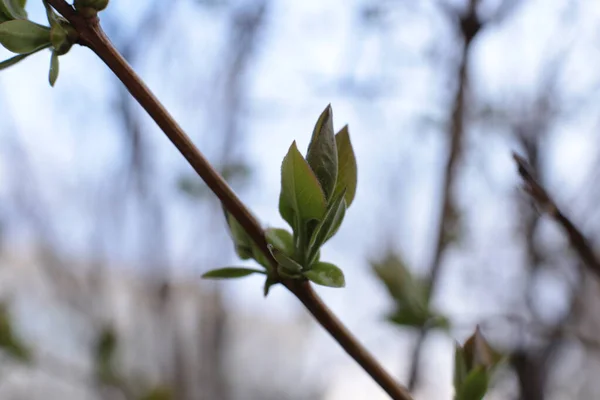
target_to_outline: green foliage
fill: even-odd
[[[447,318],[436,313],[431,310],[427,282],[423,279],[413,276],[401,258],[395,253],[388,251],[384,257],[379,261],[371,263],[373,270],[378,278],[386,287],[390,295],[395,301],[395,309],[388,317],[389,321],[399,325],[420,328],[438,328],[447,329],[449,325]]]
[[[346,205],[344,198],[345,191],[344,191],[336,195],[336,198],[332,200],[323,219],[319,222],[311,236],[308,249],[309,259],[311,262],[316,255],[321,246],[330,238],[331,238],[340,226],[344,216],[345,215]]]
[[[58,77],[59,69],[58,55],[55,50],[54,52],[53,50],[51,58],[51,63],[49,73],[49,82],[51,86],[55,86],[54,85]]]
[[[301,230],[309,220],[320,220],[326,212],[326,200],[322,189],[314,173],[307,162],[298,151],[295,140],[290,147],[288,152],[282,163],[281,196],[285,205],[293,212],[295,224],[291,226]]]
[[[158,386],[139,398],[139,400],[170,400],[174,399],[172,392],[168,387],[164,386]]]
[[[109,326],[105,326],[100,332],[96,340],[94,348],[94,359],[97,379],[104,383],[114,383],[118,381],[117,375],[115,371],[114,361],[118,343],[117,335],[113,328]]]
[[[30,350],[14,332],[11,317],[6,304],[0,302],[0,349],[15,359],[24,362],[31,360],[31,354]]]
[[[14,19],[0,24],[0,43],[9,51],[19,54],[29,54],[51,46],[50,35],[50,30],[49,28],[24,19]]]
[[[85,9],[91,9],[95,11],[101,11],[105,9],[109,4],[109,0],[75,0],[73,3],[74,7],[79,11],[85,11]]]
[[[454,376],[455,400],[481,400],[486,394],[490,378],[493,371],[503,360],[503,355],[492,348],[481,333],[479,327],[477,327],[475,333],[465,341],[464,345],[455,344],[455,361]]]
[[[325,262],[317,262],[311,266],[311,269],[302,273],[306,278],[315,283],[320,285],[337,288],[345,287],[345,278],[343,273],[340,268],[339,268],[333,264]]]
[[[277,267],[274,271],[269,260],[232,216],[225,212],[227,222],[238,256],[243,259],[254,259],[265,268],[267,276],[264,287],[265,297],[273,285],[281,279],[307,279],[317,284],[332,287],[342,287],[346,284],[343,272],[336,266],[330,263],[320,261],[321,247],[338,231],[349,205],[353,200],[356,189],[356,162],[346,126],[335,136],[334,132],[331,106],[329,104],[321,114],[314,128],[306,159],[300,153],[294,140],[283,160],[281,168],[281,190],[279,198],[279,210],[282,217],[292,228],[292,232],[278,228],[269,228],[264,232],[270,254],[277,263]],[[204,277],[210,277],[214,274],[224,274],[224,269],[208,272]],[[238,271],[243,276],[257,271]],[[236,277],[232,270],[228,270],[232,275],[226,277]]]
[[[249,268],[241,267],[227,267],[225,268],[217,269],[209,271],[202,275],[202,278],[209,279],[231,279],[243,277],[256,273],[261,274],[265,274],[265,272],[261,270]]]
[[[25,0],[0,0],[0,22],[2,22],[19,19],[27,19],[27,13],[25,10]]]
[[[77,34],[74,28],[63,18],[57,15],[45,0],[43,2],[50,27],[42,26],[27,19],[27,14],[24,8],[26,0],[0,0],[0,44],[8,50],[19,55],[6,60],[0,63],[0,70],[13,66],[27,57],[49,47],[52,51],[49,73],[49,83],[53,87],[58,77],[59,69],[59,62],[58,57],[67,53],[75,42]]]
[[[319,117],[315,126],[309,147],[308,147],[306,159],[310,167],[316,176],[327,200],[331,198],[337,181],[338,169],[338,157],[336,143],[333,128],[332,110],[329,104]]]
[[[335,188],[335,193],[339,193],[344,190],[345,190],[346,207],[350,207],[354,199],[357,185],[357,165],[353,149],[349,135],[348,126],[346,125],[335,135],[338,158],[338,171],[337,182]]]

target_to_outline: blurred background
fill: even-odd
[[[413,389],[416,399],[452,399],[453,341],[463,342],[478,323],[487,339],[509,357],[495,376],[487,399],[594,399],[600,396],[600,289],[597,278],[584,269],[556,222],[540,214],[523,190],[510,152],[525,155],[556,202],[597,248],[600,244],[600,34],[600,2],[589,0],[343,0],[298,2],[277,0],[113,0],[100,18],[109,37],[265,226],[285,227],[277,209],[281,161],[293,139],[305,151],[318,115],[331,102],[336,130],[348,123],[358,163],[358,194],[338,234],[324,248],[322,258],[341,266],[346,276],[346,289],[316,288],[325,301],[394,376]],[[98,58],[85,48],[75,47],[61,61],[61,73],[54,89],[47,82],[49,59],[39,53],[0,75],[0,399],[298,400],[384,399],[388,398],[285,289],[276,285],[265,300],[260,276],[217,283],[198,279],[209,268],[244,264],[235,257],[218,202],[166,138]],[[432,307],[451,321],[448,332],[386,321],[395,304],[371,266],[386,257],[432,287]],[[28,11],[32,20],[46,23],[41,1],[29,0]]]

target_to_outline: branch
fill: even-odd
[[[524,158],[513,152],[513,157],[517,165],[519,174],[524,182],[524,188],[538,204],[543,211],[556,220],[557,223],[564,229],[573,248],[587,267],[600,278],[600,263],[584,235],[580,231],[560,210],[544,188],[535,178],[530,166]]]
[[[428,292],[431,299],[439,278],[442,262],[442,257],[449,243],[449,232],[457,222],[457,213],[452,194],[458,162],[460,158],[464,133],[465,94],[467,82],[468,57],[471,43],[480,30],[482,26],[476,12],[476,7],[478,0],[470,0],[469,10],[459,20],[460,30],[463,41],[462,55],[458,69],[457,90],[452,107],[452,116],[450,134],[449,152],[443,180],[443,196],[432,263],[430,267],[430,273],[428,285]],[[411,391],[416,387],[418,379],[418,372],[422,350],[428,331],[428,327],[422,327],[420,331],[414,348],[408,386]]]
[[[114,47],[101,28],[97,17],[85,18],[77,13],[65,0],[47,0],[49,4],[65,17],[78,32],[80,44],[88,47],[97,54],[121,81],[130,93],[152,118],[227,209],[242,226],[271,262],[276,265],[268,249],[263,229],[257,221],[221,176],[211,165],[195,146],[191,140]],[[410,400],[411,397],[407,390],[396,382],[337,318],[312,289],[308,282],[281,280],[282,284],[288,288],[305,306],[315,318],[359,365],[395,400]]]

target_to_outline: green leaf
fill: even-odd
[[[294,244],[293,237],[291,233],[284,229],[276,228],[267,228],[265,231],[265,235],[267,242],[285,253],[289,256],[292,257],[294,253]]]
[[[282,166],[282,175],[281,190],[282,200],[285,207],[291,208],[303,224],[312,219],[320,220],[324,216],[326,204],[324,195],[320,185],[309,165],[299,152],[295,140],[290,147],[288,152],[283,161]],[[282,216],[287,220],[286,216]]]
[[[407,326],[417,328],[421,328],[425,326],[429,319],[429,314],[426,309],[422,309],[418,307],[402,307],[387,318],[389,321],[395,324],[403,326]]]
[[[56,52],[52,51],[51,61],[49,73],[49,82],[52,87],[53,87],[58,77],[59,69],[59,65],[58,56]]]
[[[471,370],[462,384],[458,393],[457,400],[482,400],[487,391],[489,379],[488,373],[481,367]]]
[[[323,219],[320,221],[312,235],[309,245],[309,256],[311,261],[317,251],[332,235],[334,229],[337,230],[341,224],[341,220],[345,214],[345,209],[344,190],[333,198]]]
[[[228,212],[223,208],[223,209],[231,237],[232,237],[237,255],[243,260],[252,258],[253,252],[252,246],[254,241],[250,238],[247,234],[244,229],[234,217]]]
[[[311,140],[308,147],[306,159],[321,186],[327,200],[331,199],[336,184],[338,172],[338,158],[336,142],[333,129],[333,119],[331,105],[328,105],[321,114],[314,128]]]
[[[279,203],[279,210],[280,214],[285,221],[289,224],[293,231],[297,231],[296,221],[296,217],[293,208],[287,202],[282,191],[280,194]]]
[[[268,246],[269,250],[283,271],[293,275],[302,272],[302,266],[288,255],[279,249],[270,244]]]
[[[263,289],[264,297],[267,297],[271,287],[277,283],[276,281],[269,276],[268,276],[266,280],[265,281],[264,287]]]
[[[454,372],[453,382],[456,393],[459,393],[459,389],[461,388],[462,384],[466,378],[467,374],[467,367],[464,352],[462,348],[459,343],[455,342]]]
[[[96,340],[94,351],[94,358],[96,370],[96,374],[99,380],[106,383],[117,381],[114,365],[114,360],[118,344],[118,340],[117,335],[113,328],[109,326],[104,326],[100,332]]]
[[[0,43],[7,49],[15,53],[22,54],[31,53],[51,45],[50,38],[50,29],[41,25],[32,22],[27,20],[11,20],[0,24]]]
[[[172,392],[168,387],[164,386],[159,386],[154,388],[143,396],[138,399],[141,400],[170,400],[174,398]]]
[[[491,347],[481,332],[481,331],[478,325],[474,333],[468,338],[463,346],[467,368],[470,370],[478,367],[491,368],[501,361],[502,355]]]
[[[6,69],[7,68],[18,63],[20,61],[34,53],[30,53],[28,54],[23,54],[15,56],[1,62],[0,63],[0,70]]]
[[[232,279],[244,277],[256,273],[261,274],[265,274],[265,272],[261,270],[249,268],[241,267],[227,267],[225,268],[217,269],[206,272],[202,276],[203,279]]]
[[[0,13],[1,17],[0,20],[5,21],[20,19],[27,19],[27,14],[24,8],[24,1],[20,0],[0,0]]]
[[[312,266],[310,270],[303,273],[304,276],[311,281],[317,284],[325,286],[339,288],[345,286],[345,278],[343,272],[336,265],[325,262],[317,262]]]
[[[338,157],[338,168],[337,181],[335,189],[335,193],[338,193],[346,189],[345,197],[347,209],[349,208],[353,201],[355,196],[357,184],[357,165],[352,145],[350,139],[347,124],[335,135]]]
[[[30,350],[14,332],[13,327],[12,319],[6,304],[2,303],[0,306],[0,348],[9,355],[15,359],[21,361],[31,361],[31,354]]]

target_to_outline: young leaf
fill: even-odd
[[[24,8],[24,1],[20,0],[0,0],[0,15],[4,21],[20,19],[27,19],[27,14]]]
[[[203,279],[232,279],[244,277],[256,273],[261,274],[265,274],[265,272],[261,270],[249,268],[241,267],[227,267],[225,268],[217,269],[206,272],[202,276]]]
[[[311,281],[317,284],[325,286],[339,288],[345,286],[345,280],[343,272],[338,267],[333,264],[325,262],[318,262],[312,265],[310,270],[303,273],[304,276]]]
[[[345,197],[346,203],[346,208],[349,208],[353,201],[355,196],[357,184],[357,165],[348,130],[348,126],[346,125],[335,135],[338,157],[338,168],[337,181],[335,189],[335,193],[339,193],[345,189],[346,191]]]
[[[7,49],[15,53],[22,54],[31,53],[51,45],[50,38],[50,29],[41,25],[32,22],[27,20],[11,20],[0,24],[0,43]]]
[[[417,307],[410,307],[406,306],[398,309],[398,310],[388,317],[388,320],[393,323],[398,325],[417,328],[421,328],[425,326],[429,319],[429,315],[428,310]]]
[[[309,143],[306,159],[317,178],[327,200],[331,198],[336,184],[338,172],[338,158],[336,142],[334,135],[332,117],[332,110],[329,104],[321,114],[314,128],[310,144]]]
[[[293,231],[297,231],[296,222],[296,217],[293,209],[290,205],[286,200],[282,191],[280,194],[279,203],[279,211],[282,218],[289,224]]]
[[[462,383],[456,399],[459,400],[482,400],[487,391],[489,378],[487,371],[483,367],[479,367],[469,372],[466,378]]]
[[[467,367],[464,352],[462,348],[456,341],[455,344],[454,371],[454,379],[453,377],[455,392],[458,393],[467,375]]]
[[[312,260],[312,258],[318,249],[324,244],[326,240],[332,236],[331,234],[333,230],[338,228],[345,213],[345,209],[344,190],[333,198],[323,219],[320,221],[312,235],[309,246],[309,259]]]
[[[253,243],[252,239],[249,237],[243,228],[236,219],[223,208],[223,209],[232,239],[233,239],[236,252],[240,258],[244,260],[252,258],[253,251],[252,247]]]
[[[501,361],[502,355],[493,349],[482,334],[479,326],[477,326],[474,334],[469,337],[463,347],[468,370],[470,370],[478,367],[491,368],[499,362]]]
[[[6,69],[7,68],[18,63],[20,61],[34,53],[30,53],[28,54],[23,54],[15,56],[1,62],[0,63],[0,70]]]
[[[296,142],[294,141],[283,161],[282,168],[281,196],[285,206],[291,208],[298,217],[302,224],[312,219],[320,220],[323,216],[325,212],[325,198],[320,185],[309,165],[297,149]]]
[[[267,297],[271,287],[277,283],[277,282],[272,279],[271,277],[267,276],[267,278],[265,281],[264,287],[263,289],[264,297]]]
[[[274,245],[269,244],[268,246],[269,250],[281,268],[284,272],[288,272],[290,274],[299,274],[302,270],[302,266],[288,255],[281,250],[273,246]]]
[[[53,87],[57,79],[59,71],[59,65],[58,56],[56,52],[57,51],[52,51],[51,61],[49,73],[49,82],[52,87]]]
[[[265,231],[265,235],[267,242],[285,253],[291,257],[294,253],[294,246],[293,237],[291,233],[284,229],[276,228],[267,228]]]

